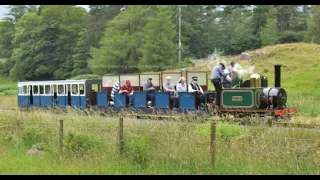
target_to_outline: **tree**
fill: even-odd
[[[17,23],[20,18],[25,14],[29,12],[35,12],[37,9],[36,5],[10,5],[9,7],[8,5],[9,12],[6,14],[4,15],[10,16],[8,17],[12,18],[13,22],[16,23]]]
[[[309,33],[311,37],[311,41],[316,43],[320,43],[320,7],[318,6],[313,6],[312,9],[312,18],[310,24],[310,28]]]
[[[214,28],[211,33],[211,38],[214,43],[214,47],[224,52],[224,55],[233,55],[238,54],[246,50],[257,48],[259,46],[258,39],[253,33],[251,21],[251,15],[248,13],[242,13],[243,10],[239,9],[234,9],[231,14],[227,14],[223,13],[219,20],[214,22],[215,23]]]
[[[92,48],[91,51],[92,58],[89,62],[90,67],[94,73],[99,75],[107,73],[130,73],[139,71],[137,65],[140,60],[142,56],[140,49],[143,43],[143,29],[147,21],[147,17],[150,16],[151,8],[143,6],[129,6],[127,10],[122,12],[115,18],[109,22],[104,32],[104,35],[100,42],[102,48]]]
[[[12,67],[13,67],[13,63],[10,59],[12,53],[13,47],[12,42],[14,34],[14,25],[11,19],[9,18],[4,18],[3,21],[0,22],[0,58],[2,61],[0,60],[0,74],[9,75],[9,72]]]
[[[71,74],[72,76],[72,77],[83,74],[87,74],[91,73],[91,70],[89,69],[87,61],[91,58],[89,51],[90,47],[90,44],[88,40],[88,31],[85,27],[79,34],[79,38],[77,40],[74,52],[73,59],[73,68],[74,68]]]
[[[100,47],[99,42],[101,39],[103,35],[104,30],[106,27],[109,21],[111,20],[119,14],[124,6],[125,5],[91,5],[89,6],[90,10],[90,15],[89,28],[88,35],[89,41],[93,47],[98,48]]]
[[[176,37],[175,31],[172,28],[173,25],[171,19],[172,14],[172,10],[167,6],[157,6],[157,11],[154,16],[149,18],[147,23],[145,27],[144,36],[144,42],[141,50],[143,57],[139,64],[140,71],[160,71],[164,70],[168,67],[173,68],[177,66],[176,45],[173,43]]]
[[[261,29],[260,34],[260,36],[261,42],[263,46],[268,45],[272,45],[277,43],[279,36],[278,38],[277,25],[277,20],[275,19],[269,19],[265,27]]]
[[[269,17],[268,18],[268,14],[270,10],[271,6],[261,5],[257,5],[253,10],[253,15],[252,19],[253,27],[253,32],[256,36],[260,31],[266,24]]]
[[[11,59],[16,61],[14,70],[9,74],[13,77],[21,79],[21,78],[29,80],[58,79],[65,79],[71,76],[71,73],[73,69],[73,60],[74,48],[80,32],[86,25],[88,21],[88,14],[83,8],[72,6],[48,6],[43,7],[40,14],[36,12],[31,12],[24,15],[17,23],[15,37],[13,42],[16,52],[21,52],[18,54],[12,55]],[[22,66],[25,72],[22,78],[16,68]]]

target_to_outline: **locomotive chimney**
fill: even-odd
[[[277,64],[273,66],[275,67],[275,87],[281,87],[281,66],[283,65]]]

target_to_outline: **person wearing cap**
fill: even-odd
[[[177,103],[178,99],[176,95],[176,91],[174,86],[171,82],[172,78],[169,76],[166,77],[166,81],[163,85],[163,90],[166,92],[170,92],[170,99],[174,101],[173,102],[174,107],[177,107]]]
[[[152,83],[152,79],[150,76],[147,80],[147,81],[143,86],[143,91],[147,93],[147,98],[149,102],[151,99],[152,106],[156,105],[155,104],[155,89],[156,91],[154,84]]]
[[[213,68],[211,74],[211,78],[210,76],[211,81],[215,88],[215,102],[216,106],[220,106],[220,97],[222,89],[222,85],[221,80],[222,78],[227,76],[229,74],[228,72],[224,72],[225,66],[223,63],[219,63],[219,65]]]
[[[133,102],[133,94],[134,90],[130,80],[126,80],[126,81],[125,85],[122,86],[119,92],[119,94],[123,94],[122,93],[126,94],[127,100],[129,99],[129,105],[133,105],[132,100]]]
[[[189,84],[188,88],[188,92],[193,93],[195,93],[196,99],[196,107],[198,107],[200,105],[204,106],[203,105],[203,104],[205,101],[205,96],[203,90],[199,84],[198,83],[198,78],[197,76],[193,76],[192,78],[192,82]]]

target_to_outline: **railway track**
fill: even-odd
[[[213,117],[209,114],[205,115],[201,118],[196,114],[188,114],[182,115],[170,114],[172,115],[164,114],[146,114],[132,113],[114,112],[110,114],[105,111],[89,111],[79,115],[82,116],[89,116],[93,113],[98,113],[102,116],[106,116],[115,118],[122,117],[131,117],[136,119],[142,122],[147,120],[150,121],[150,120],[154,123],[156,119],[160,123],[176,122],[177,123],[191,123],[200,124],[208,121]],[[271,117],[262,117],[261,120],[267,120],[270,128],[279,127],[289,128],[308,129],[320,129],[320,124],[308,124],[296,123],[288,122],[291,120],[278,121],[273,121],[276,120]],[[247,118],[233,118],[232,120],[224,119],[216,121],[219,122],[238,123],[242,126],[248,127],[252,126],[249,121],[251,120]],[[34,108],[23,108],[19,109],[9,108],[0,108],[0,112],[31,112],[40,109]],[[60,109],[58,113],[51,109],[44,110],[48,112],[53,112],[56,114],[68,113]]]

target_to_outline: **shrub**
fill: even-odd
[[[90,136],[82,134],[75,134],[71,132],[69,132],[66,137],[64,141],[64,144],[68,150],[69,150],[76,153],[83,153],[87,151],[95,145],[95,143],[94,141]]]
[[[21,136],[22,140],[22,143],[29,148],[33,148],[36,147],[41,149],[41,150],[45,149],[47,142],[48,144],[48,139],[45,132],[42,130],[34,128],[29,128],[24,130]]]
[[[130,138],[125,141],[125,147],[127,154],[131,159],[134,162],[132,163],[144,164],[144,166],[147,162],[148,157],[150,152],[151,143],[150,138],[148,135],[138,135],[134,134],[130,136]]]
[[[231,124],[220,122],[217,124],[216,131],[216,138],[218,139],[225,140],[229,140],[233,138],[238,137],[242,135],[244,135],[245,132],[237,125],[235,124]],[[199,126],[196,130],[197,133],[201,136],[210,136],[211,130],[210,122],[209,122],[203,126]]]

